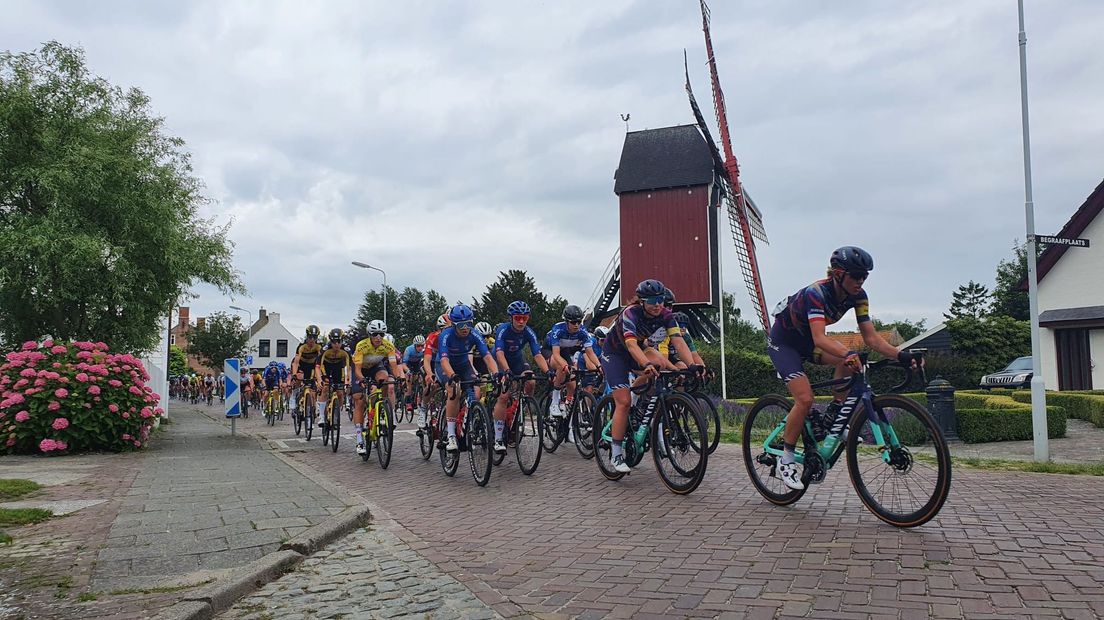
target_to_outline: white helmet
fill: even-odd
[[[367,331],[370,335],[372,334],[387,333],[387,327],[385,323],[381,320],[373,320],[367,324]]]
[[[442,330],[449,326],[450,323],[448,317],[447,312],[438,317],[436,325],[438,330]]]
[[[413,339],[413,344],[417,346],[422,345],[424,345],[426,341],[425,337],[421,335],[416,335]]]
[[[389,333],[385,333],[384,337],[389,343],[394,344],[394,337],[393,335]]]
[[[475,325],[475,331],[485,338],[491,336],[493,332],[492,326],[486,322],[480,322]]]
[[[606,338],[609,332],[609,328],[605,326],[600,326],[595,329],[595,337],[599,339]]]

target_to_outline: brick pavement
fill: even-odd
[[[525,613],[584,617],[910,618],[945,617],[994,618],[1022,617],[1085,618],[1104,615],[1104,478],[956,469],[950,499],[937,519],[915,530],[899,530],[881,523],[861,505],[842,466],[792,508],[777,508],[763,501],[750,486],[736,445],[720,446],[702,487],[684,498],[665,492],[648,459],[630,476],[618,483],[604,481],[592,461],[584,461],[571,449],[545,456],[535,477],[525,478],[510,455],[485,489],[476,488],[463,463],[455,479],[444,476],[436,459],[422,461],[413,435],[399,432],[390,469],[356,459],[347,440],[338,454],[292,439],[287,427],[263,431],[290,448],[288,454],[375,503],[374,514],[391,517],[403,526],[408,544],[505,615]]]

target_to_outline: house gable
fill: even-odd
[[[1043,272],[1043,258],[1040,258],[1039,275],[1039,312],[1104,305],[1104,289],[1101,285],[1101,268],[1104,263],[1104,216],[1088,220],[1076,231],[1060,235],[1064,237],[1082,237],[1091,240],[1088,248],[1070,248],[1066,246],[1051,246],[1046,252],[1051,252],[1059,248],[1064,251],[1060,256],[1061,260],[1053,259],[1047,271]],[[1101,198],[1099,202],[1104,206],[1104,192],[1100,192]],[[1059,256],[1056,252],[1050,256]]]
[[[1104,208],[1104,181],[1102,181],[1086,199],[1056,236],[1066,238],[1094,238],[1088,233],[1091,226]],[[1091,243],[1090,248],[1074,248],[1062,245],[1051,245],[1046,248],[1039,257],[1037,264],[1037,277],[1040,284],[1068,252],[1073,251],[1075,256],[1081,254],[1095,246],[1098,250],[1104,241],[1104,237],[1099,236],[1099,229],[1097,226],[1095,243]],[[1017,288],[1022,291],[1027,290],[1026,277]]]

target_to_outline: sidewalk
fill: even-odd
[[[68,516],[57,517],[39,525],[8,530],[16,541],[0,550],[0,617],[100,616],[142,617],[177,600],[195,586],[219,580],[231,571],[278,549],[282,542],[354,504],[350,496],[323,488],[267,450],[254,437],[229,434],[215,410],[173,403],[170,422],[144,453],[63,457],[0,458],[0,478],[29,478],[49,486],[26,498],[26,504],[57,508],[53,501],[83,500],[92,504]]]

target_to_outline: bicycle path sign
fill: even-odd
[[[225,414],[227,418],[237,418],[241,416],[240,406],[240,367],[238,358],[229,358],[224,360],[225,393],[224,397],[225,407]]]

